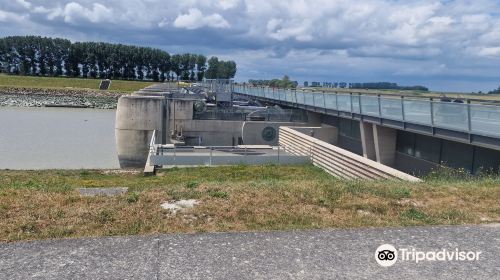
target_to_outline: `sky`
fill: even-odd
[[[451,1],[347,0],[186,0],[179,1],[160,0],[0,0],[0,36],[21,35],[34,35],[65,38],[75,41],[101,41],[155,47],[174,53],[190,52],[234,60],[239,68],[235,80],[280,78],[285,74],[298,81],[359,82],[394,81],[402,85],[423,85],[437,91],[487,91],[500,87],[500,0]]]

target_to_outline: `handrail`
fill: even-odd
[[[278,101],[285,105],[325,112],[329,110],[369,116],[378,118],[417,124],[496,138],[500,138],[500,106],[484,104],[447,102],[443,101],[436,101],[434,97],[416,98],[396,95],[390,96],[334,92],[330,93],[279,89],[272,88],[241,86],[235,86],[235,92],[257,97]]]
[[[152,136],[149,144],[149,155],[153,155],[156,154],[156,143],[155,145],[156,140],[156,136],[157,130],[153,130]]]
[[[321,88],[316,89],[288,88],[283,88],[267,86],[255,86],[249,85],[235,84],[234,87],[258,88],[263,90],[267,89],[276,90],[286,90],[295,92],[320,93],[333,94],[338,93],[351,94],[371,96],[383,96],[399,98],[401,97],[410,98],[420,99],[439,98],[444,98],[456,100],[460,100],[465,102],[473,102],[493,104],[500,106],[500,100],[488,100],[476,98],[460,97],[461,96],[454,97],[446,96],[446,92],[425,92],[421,95],[417,94],[410,94],[388,93],[382,89],[368,89],[346,88],[327,88],[330,90],[326,90]],[[460,93],[450,93],[448,94],[460,95]],[[370,92],[372,90],[375,92]]]

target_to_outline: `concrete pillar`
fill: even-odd
[[[373,160],[377,160],[376,155],[374,139],[374,129],[373,127],[374,125],[370,123],[366,123],[361,121],[360,124],[361,138],[362,142],[363,154],[364,157]]]
[[[120,165],[122,168],[139,167],[144,167],[146,162],[149,149],[149,144],[154,130],[161,131],[162,127],[163,105],[163,97],[137,96],[121,96],[118,101],[115,126],[116,146]]]
[[[390,166],[394,166],[396,153],[396,146],[397,130],[390,128],[384,127],[377,125],[373,125],[373,134],[375,147],[376,157],[377,162],[386,165]]]

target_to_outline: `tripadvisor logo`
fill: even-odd
[[[383,244],[376,249],[375,254],[375,259],[378,264],[384,267],[388,267],[394,265],[398,259],[401,261],[408,261],[418,263],[424,261],[479,261],[480,257],[481,251],[462,251],[457,248],[450,250],[444,249],[433,251],[419,251],[412,247],[396,249],[393,245],[387,244]]]
[[[380,246],[376,250],[375,254],[375,258],[378,264],[382,266],[387,267],[391,266],[395,264],[397,260],[397,253],[398,253],[395,247],[389,244],[384,244]]]

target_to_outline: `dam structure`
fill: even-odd
[[[206,80],[202,83],[180,86],[175,83],[156,84],[120,98],[117,107],[115,128],[116,144],[120,166],[124,168],[133,168],[149,166],[183,165],[233,164],[241,162],[253,164],[268,163],[297,163],[306,161],[304,156],[288,154],[284,149],[278,148],[278,131],[280,126],[306,126],[315,121],[303,109],[284,109],[279,106],[264,106],[257,101],[252,101],[247,98],[233,96],[233,82],[229,80]]]
[[[464,170],[473,174],[485,172],[498,172],[500,168],[500,103],[477,99],[452,99],[444,97],[428,97],[391,94],[373,94],[365,92],[330,92],[306,90],[295,90],[238,85],[233,88],[236,96],[243,96],[267,105],[278,105],[284,108],[302,109],[315,117],[321,127],[334,127],[338,134],[333,141],[326,141],[337,147],[369,160],[374,161],[403,172],[418,175],[425,175],[441,165]],[[280,131],[285,145],[294,131],[283,127]],[[303,138],[297,142],[304,142]]]
[[[138,167],[154,173],[155,168],[169,166],[207,165],[247,163],[251,164],[276,163],[282,164],[310,162],[335,176],[348,179],[369,179],[394,178],[412,181],[420,181],[416,176],[424,175],[442,165],[463,169],[470,173],[495,172],[500,169],[500,104],[481,100],[433,98],[392,94],[384,95],[365,93],[334,93],[280,89],[235,85],[232,80],[206,80],[200,83],[181,86],[174,83],[157,84],[120,98],[117,107],[115,132],[119,161],[122,168]]]

